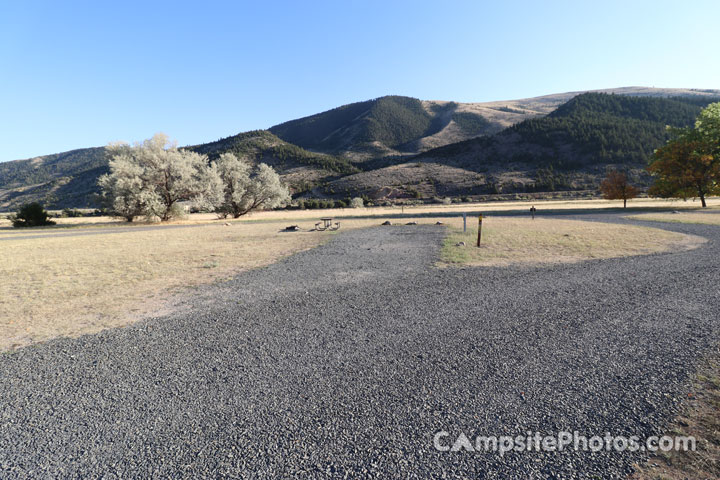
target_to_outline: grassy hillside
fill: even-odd
[[[62,153],[43,156],[30,159],[13,161],[0,163],[0,185],[7,187],[19,185],[38,184],[54,180],[65,176],[68,171],[85,171],[106,165],[104,154],[104,148],[87,148]]]
[[[389,149],[395,148],[426,135],[432,124],[433,114],[425,110],[420,100],[413,98],[397,96],[388,96],[373,100],[346,105],[332,110],[272,127],[270,131],[286,141],[315,150],[327,152],[340,152],[348,150],[363,151],[385,147]]]
[[[271,128],[270,131],[285,140],[309,149],[330,153],[349,155],[357,159],[375,158],[400,153],[416,153],[420,151],[417,143],[426,137],[433,136],[445,128],[452,121],[462,122],[461,127],[466,139],[481,134],[488,125],[482,116],[471,114],[454,114],[458,107],[456,102],[424,102],[414,98],[398,96],[387,96],[372,100],[346,105],[329,111],[281,124]]]
[[[89,207],[94,206],[93,194],[97,191],[96,183],[99,176],[107,172],[107,162],[104,147],[74,150],[67,152],[28,159],[0,163],[0,211],[14,208],[23,203],[39,201],[54,207]]]
[[[355,173],[359,170],[347,160],[340,157],[311,152],[282,140],[267,130],[257,130],[240,134],[209,143],[195,146],[185,147],[208,156],[210,160],[216,159],[221,153],[230,152],[234,153],[238,156],[271,164],[280,171],[301,165],[341,174]]]

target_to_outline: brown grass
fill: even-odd
[[[676,223],[703,224],[716,225],[720,225],[720,213],[686,212],[679,212],[677,213],[650,213],[630,216],[629,218],[639,220]]]
[[[329,238],[327,234],[315,233],[278,234],[279,224],[234,224],[228,227],[218,224],[190,228],[162,229],[82,236],[58,237],[49,234],[40,239],[1,240],[3,260],[0,264],[0,351],[59,336],[73,336],[125,324],[140,317],[156,312],[163,302],[186,287],[216,281],[243,270],[269,264],[284,256],[318,245]]]
[[[539,216],[546,210],[557,210],[580,209],[584,210],[613,209],[622,207],[622,201],[614,201],[598,199],[578,200],[569,200],[496,201],[492,202],[476,203],[435,204],[379,207],[311,210],[284,210],[255,212],[243,218],[247,220],[314,219],[326,216],[359,217],[370,216],[384,217],[388,215],[407,214],[444,214],[481,211],[486,212],[499,212],[517,210],[529,210],[530,206],[537,206]],[[665,199],[638,198],[629,202],[628,207],[655,209],[699,210],[699,202]],[[108,225],[125,226],[129,224],[109,217],[53,218],[59,224],[54,228],[72,226]],[[216,219],[215,214],[191,214],[180,223],[196,223],[211,222]],[[0,214],[0,234],[15,230],[10,227],[10,222],[4,218],[4,214]],[[708,204],[715,207],[720,207],[720,198],[710,198]]]
[[[476,247],[477,231],[476,218],[466,234],[457,228],[446,238],[441,259],[447,264],[465,264],[483,266],[529,265],[569,263],[593,259],[600,259],[657,253],[694,247],[703,242],[701,238],[651,228],[570,220],[539,218],[535,220],[519,218],[486,217],[483,223],[481,248]],[[462,241],[466,246],[455,246]]]

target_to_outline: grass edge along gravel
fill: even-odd
[[[483,222],[481,247],[476,247],[477,228],[468,228],[466,234],[458,227],[449,227],[448,234],[444,239],[439,266],[512,266],[523,265],[530,266],[547,265],[661,253],[695,248],[704,243],[706,239],[651,227],[561,219],[490,217],[486,216]]]

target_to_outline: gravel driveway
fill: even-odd
[[[710,242],[693,251],[539,268],[485,268],[439,269],[433,266],[444,227],[412,226],[378,228],[340,233],[327,245],[294,256],[274,265],[242,274],[228,283],[200,288],[180,313],[76,339],[60,339],[0,356],[0,478],[312,478],[335,477],[420,478],[558,478],[583,477],[618,478],[643,456],[629,453],[568,451],[535,453],[438,452],[432,444],[436,431],[448,431],[447,444],[459,435],[523,435],[529,431],[648,436],[659,432],[686,393],[695,362],[720,339],[719,227],[675,224],[663,228],[705,236]]]

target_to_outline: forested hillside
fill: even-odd
[[[691,125],[702,108],[720,97],[681,97],[669,98],[635,97],[594,93],[587,93],[575,97],[545,117],[526,120],[495,134],[455,143],[425,152],[409,159],[397,158],[373,162],[374,170],[339,179],[332,184],[332,190],[368,194],[384,189],[396,197],[417,197],[456,196],[567,191],[596,190],[608,169],[626,170],[632,181],[641,187],[649,186],[650,178],[645,168],[654,150],[664,144],[668,137],[667,125],[680,127]]]
[[[646,163],[653,151],[664,143],[668,137],[666,126],[670,125],[679,127],[691,125],[702,108],[716,99],[708,98],[701,99],[681,97],[673,99],[659,98],[643,98],[592,93],[577,96],[544,118],[527,120],[504,131],[501,135],[508,136],[516,135],[521,138],[516,142],[537,145],[557,151],[570,146],[578,159],[591,157],[593,162],[641,165]]]
[[[377,198],[421,198],[563,191],[594,191],[609,168],[625,170],[633,182],[642,187],[650,182],[645,167],[653,151],[668,139],[666,125],[690,126],[702,107],[720,99],[720,91],[628,87],[604,93],[566,93],[521,100],[478,103],[427,101],[394,95],[346,105],[322,113],[280,124],[268,130],[251,131],[204,144],[185,147],[207,155],[211,160],[228,151],[256,162],[266,162],[278,171],[296,196],[343,198],[350,195],[368,195]],[[96,207],[97,178],[108,170],[104,147],[78,150],[0,164],[0,211],[11,210],[28,201],[40,201],[50,208]]]

